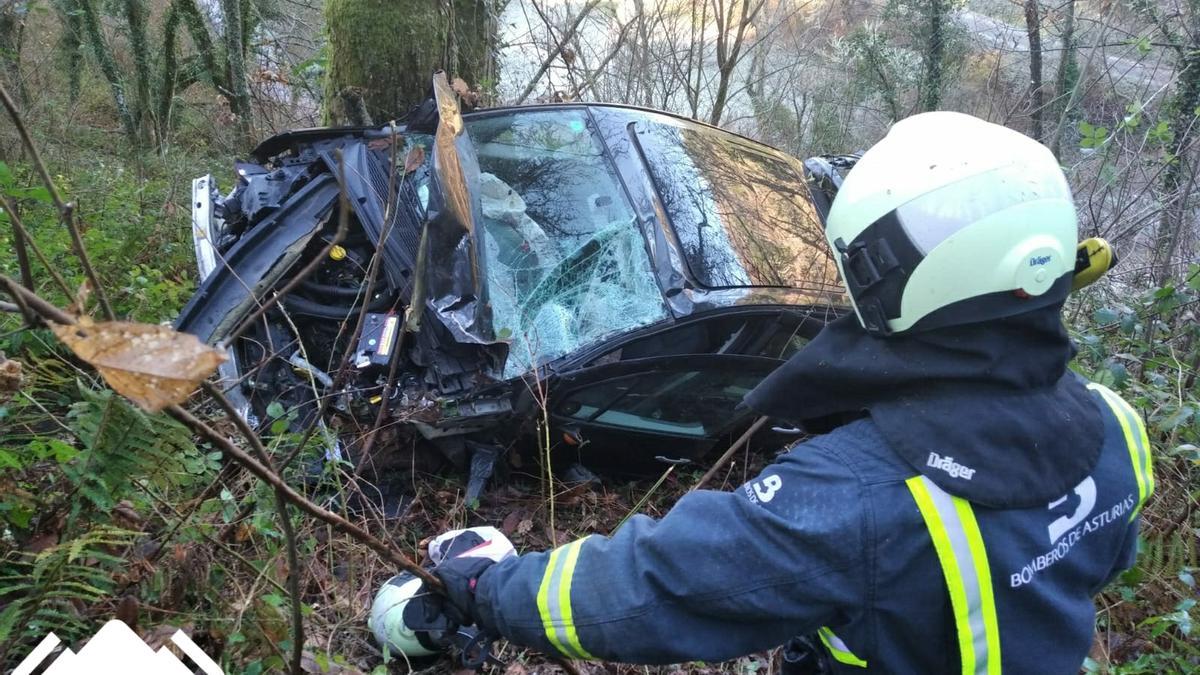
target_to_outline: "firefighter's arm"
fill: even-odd
[[[610,537],[591,536],[543,553],[525,555],[496,564],[480,577],[476,593],[476,611],[483,625],[516,643],[579,658],[592,658],[635,663],[671,663],[686,660],[721,660],[776,646],[798,633],[813,631],[864,605],[867,513],[863,488],[849,470],[820,448],[809,444],[799,446],[734,493],[698,491],[685,496],[661,521],[637,515]]]

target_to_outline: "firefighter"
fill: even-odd
[[[1114,392],[1067,370],[1075,352],[1059,315],[1077,272],[1077,217],[1067,183],[1055,158],[1040,144],[1019,133],[960,113],[932,112],[900,120],[848,173],[831,207],[825,232],[855,311],[837,320],[747,396],[746,403],[763,415],[800,424],[815,436],[792,447],[752,481],[732,492],[698,491],[685,495],[663,519],[636,516],[610,536],[589,536],[547,552],[517,555],[502,534],[490,528],[453,532],[438,538],[429,551],[448,596],[421,592],[420,581],[402,576],[385,585],[377,597],[370,624],[381,641],[408,654],[429,653],[458,625],[569,658],[649,664],[724,660],[788,643],[785,657],[802,672],[959,673],[1077,673],[1093,640],[1094,595],[1134,561],[1140,511],[1153,489],[1150,446],[1140,416]]]

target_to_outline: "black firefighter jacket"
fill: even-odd
[[[1141,419],[1118,395],[1098,385],[1088,385],[1104,417],[1104,444],[1095,469],[1066,495],[1034,508],[1004,510],[981,507],[941,490],[929,475],[970,480],[975,469],[957,462],[953,448],[929,455],[922,474],[897,457],[872,421],[865,418],[793,447],[752,481],[731,493],[699,490],[686,496],[660,521],[638,515],[610,536],[590,536],[550,551],[513,557],[488,569],[479,580],[476,596],[482,626],[519,644],[578,658],[650,664],[723,660],[775,647],[797,635],[818,634],[839,673],[1077,673],[1092,641],[1094,618],[1093,596],[1134,561],[1140,508],[1153,490],[1150,449]]]

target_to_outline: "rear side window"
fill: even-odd
[[[738,371],[733,369],[705,370],[698,369],[628,375],[596,383],[568,395],[558,407],[558,414],[582,422],[642,431],[694,437],[711,437],[721,432],[733,419],[731,412],[763,377],[763,372]]]
[[[707,288],[759,287],[836,288],[836,268],[828,255],[820,219],[800,175],[785,161],[750,147],[721,132],[700,127],[682,127],[640,121],[635,125],[654,183],[684,251],[689,270],[699,283]]]

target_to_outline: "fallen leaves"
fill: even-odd
[[[23,381],[22,368],[22,364],[16,360],[7,359],[4,353],[0,351],[0,404],[4,403],[11,399],[16,392],[20,390]]]
[[[156,412],[170,405],[184,402],[191,394],[226,358],[223,352],[202,343],[194,336],[160,325],[125,322],[108,322],[94,323],[82,318],[77,325],[52,325],[55,335],[81,359],[94,367],[113,390],[129,399],[146,411]]]

